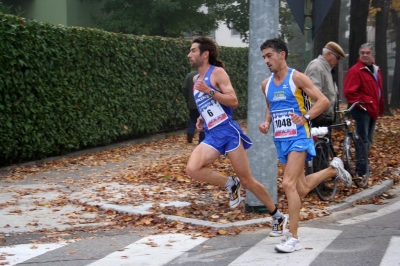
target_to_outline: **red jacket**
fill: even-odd
[[[378,116],[382,116],[384,111],[384,102],[383,89],[382,78],[380,69],[377,65],[373,64],[374,70],[378,75],[379,87],[374,75],[358,58],[358,62],[349,69],[345,78],[344,85],[344,94],[349,104],[353,104],[355,102],[360,101],[365,103],[364,107],[366,107],[368,113],[372,119],[377,120]]]

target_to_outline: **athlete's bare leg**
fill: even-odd
[[[221,174],[208,168],[207,166],[212,163],[217,159],[218,159],[221,154],[213,148],[207,145],[200,143],[193,151],[189,158],[186,168],[187,175],[196,180],[201,182],[205,182],[210,184],[224,187],[228,180],[228,177]]]
[[[297,190],[301,199],[305,196],[313,189],[322,182],[337,175],[337,173],[336,169],[331,166],[328,167],[315,173],[305,176],[303,175],[297,182]]]
[[[288,206],[289,220],[290,226],[289,230],[293,235],[293,237],[298,238],[298,223],[301,205],[301,199],[297,190],[297,183],[300,178],[304,175],[304,163],[298,163],[301,162],[305,162],[307,151],[299,152],[293,151],[288,154],[288,160],[286,164],[282,164],[283,170],[283,178],[282,187],[286,195],[288,202]]]
[[[282,165],[284,174],[283,179],[282,186],[288,200],[288,207],[290,227],[289,231],[292,233],[295,238],[298,238],[298,224],[301,206],[301,199],[320,183],[329,178],[336,176],[337,172],[334,168],[330,166],[327,168],[315,173],[305,176],[304,167],[304,163],[307,155],[307,151],[300,152],[292,151],[289,155],[287,164]]]
[[[243,187],[247,188],[250,191],[267,207],[270,212],[273,212],[276,208],[276,207],[270,195],[265,187],[253,177],[250,168],[250,166],[246,151],[244,147],[242,142],[241,145],[235,150],[228,153],[228,156],[232,164],[233,169],[240,180]]]

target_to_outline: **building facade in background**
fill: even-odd
[[[90,27],[95,28],[96,25],[91,20],[92,16],[97,16],[101,14],[100,6],[98,3],[82,2],[79,0],[2,0],[3,3],[14,7],[20,7],[23,12],[22,17],[52,24],[60,24],[66,26],[71,26]]]
[[[97,28],[96,24],[92,21],[92,17],[96,17],[101,16],[101,6],[98,2],[94,2],[75,0],[1,0],[4,4],[16,7],[20,6],[23,12],[22,17],[52,24],[60,24],[66,26],[73,26]],[[214,39],[220,46],[241,47],[247,47],[248,44],[242,42],[239,34],[234,30],[229,30],[223,22],[220,22],[218,29],[211,33],[210,37]],[[186,38],[191,39],[190,33]]]

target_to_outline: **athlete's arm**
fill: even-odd
[[[226,106],[233,108],[237,108],[239,104],[238,101],[237,97],[228,75],[224,69],[220,67],[215,67],[211,75],[211,84],[216,88],[217,88],[223,92],[221,93],[220,94],[217,90],[212,97],[220,103]],[[207,90],[208,91],[204,93],[209,93],[212,89],[208,87],[204,81],[203,85],[207,86]]]
[[[267,134],[269,130],[272,119],[271,115],[270,114],[270,109],[269,111],[270,106],[269,102],[266,98],[265,91],[266,93],[266,86],[268,82],[269,78],[267,79],[266,79],[262,82],[261,89],[263,93],[266,100],[267,108],[266,106],[265,118],[264,122],[259,125],[259,131],[264,134]]]
[[[307,112],[310,116],[310,119],[313,119],[323,112],[325,109],[329,107],[329,101],[325,95],[317,88],[313,84],[312,82],[307,76],[300,72],[294,70],[293,76],[293,80],[296,86],[296,87],[300,88],[312,99],[314,103],[311,109]],[[297,114],[292,114],[292,120],[297,124],[303,124],[307,121],[304,117],[296,115]]]

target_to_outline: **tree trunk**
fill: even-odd
[[[395,64],[393,78],[392,90],[389,107],[392,108],[396,109],[400,108],[400,95],[399,97],[400,91],[400,19],[399,15],[396,11],[392,9],[391,12],[392,21],[394,26],[395,38],[396,47],[395,60]]]
[[[313,58],[317,57],[322,53],[322,49],[329,41],[333,41],[338,43],[339,35],[338,28],[339,30],[339,20],[340,12],[341,0],[335,0],[332,5],[329,11],[317,33],[313,41]]]
[[[383,85],[383,90],[385,103],[385,111],[384,109],[385,114],[390,115],[390,111],[388,101],[388,78],[387,55],[387,33],[388,23],[389,11],[391,0],[379,0],[375,2],[377,2],[377,6],[374,6],[380,8],[376,15],[375,36],[375,52],[376,50],[375,60],[376,64],[380,67],[382,75]]]
[[[317,58],[322,52],[323,47],[329,42],[332,41],[339,43],[339,26],[340,12],[341,0],[335,0],[332,5],[322,24],[313,40],[313,58]],[[338,66],[336,66],[333,71],[333,80],[337,83],[339,87],[339,91],[341,91],[341,84],[338,84]],[[338,107],[339,101],[337,101],[337,109]]]
[[[366,43],[367,38],[367,34],[366,30],[368,14],[369,10],[369,0],[351,0],[350,15],[350,24],[349,47],[349,55],[348,66],[349,68],[357,62],[359,49],[362,44]]]
[[[313,41],[313,58],[318,57],[322,52],[323,47],[330,41],[335,41],[333,42],[339,43],[339,24],[340,12],[341,0],[335,0],[332,5],[320,28],[317,33]],[[336,66],[334,70],[334,73],[333,77],[335,82],[337,82],[337,71],[338,67]]]

